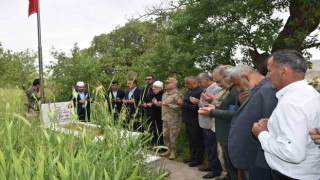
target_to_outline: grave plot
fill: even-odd
[[[90,131],[95,133],[94,142],[100,141],[104,139],[103,133],[100,126],[92,123],[83,122],[79,122],[76,118],[73,107],[69,106],[69,102],[58,102],[56,103],[41,104],[41,108],[43,125],[44,128],[50,128],[50,129],[58,132],[62,132],[66,134],[72,134],[77,137],[79,136],[81,132],[86,131]],[[131,138],[136,139],[143,134],[136,132],[115,129],[113,136],[120,136],[116,138],[120,141],[119,144],[124,143],[126,138]],[[147,163],[158,166],[160,162],[160,157],[149,154],[144,154]]]

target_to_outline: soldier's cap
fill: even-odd
[[[165,81],[166,84],[171,83],[177,84],[178,82],[176,78],[171,77],[169,78]]]

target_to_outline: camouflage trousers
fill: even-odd
[[[163,138],[165,146],[172,150],[177,150],[177,142],[180,131],[181,121],[163,121]]]

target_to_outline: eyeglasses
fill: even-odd
[[[215,81],[216,83],[220,84],[223,79],[225,79],[225,76],[220,79]]]
[[[153,80],[150,78],[146,78],[148,79],[144,79],[147,81]]]

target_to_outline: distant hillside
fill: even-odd
[[[310,80],[316,77],[320,77],[320,60],[311,60],[312,64],[312,69],[309,69],[306,74],[306,79],[309,80]]]
[[[313,65],[311,70],[315,70],[320,71],[320,60],[311,60],[311,61]]]

